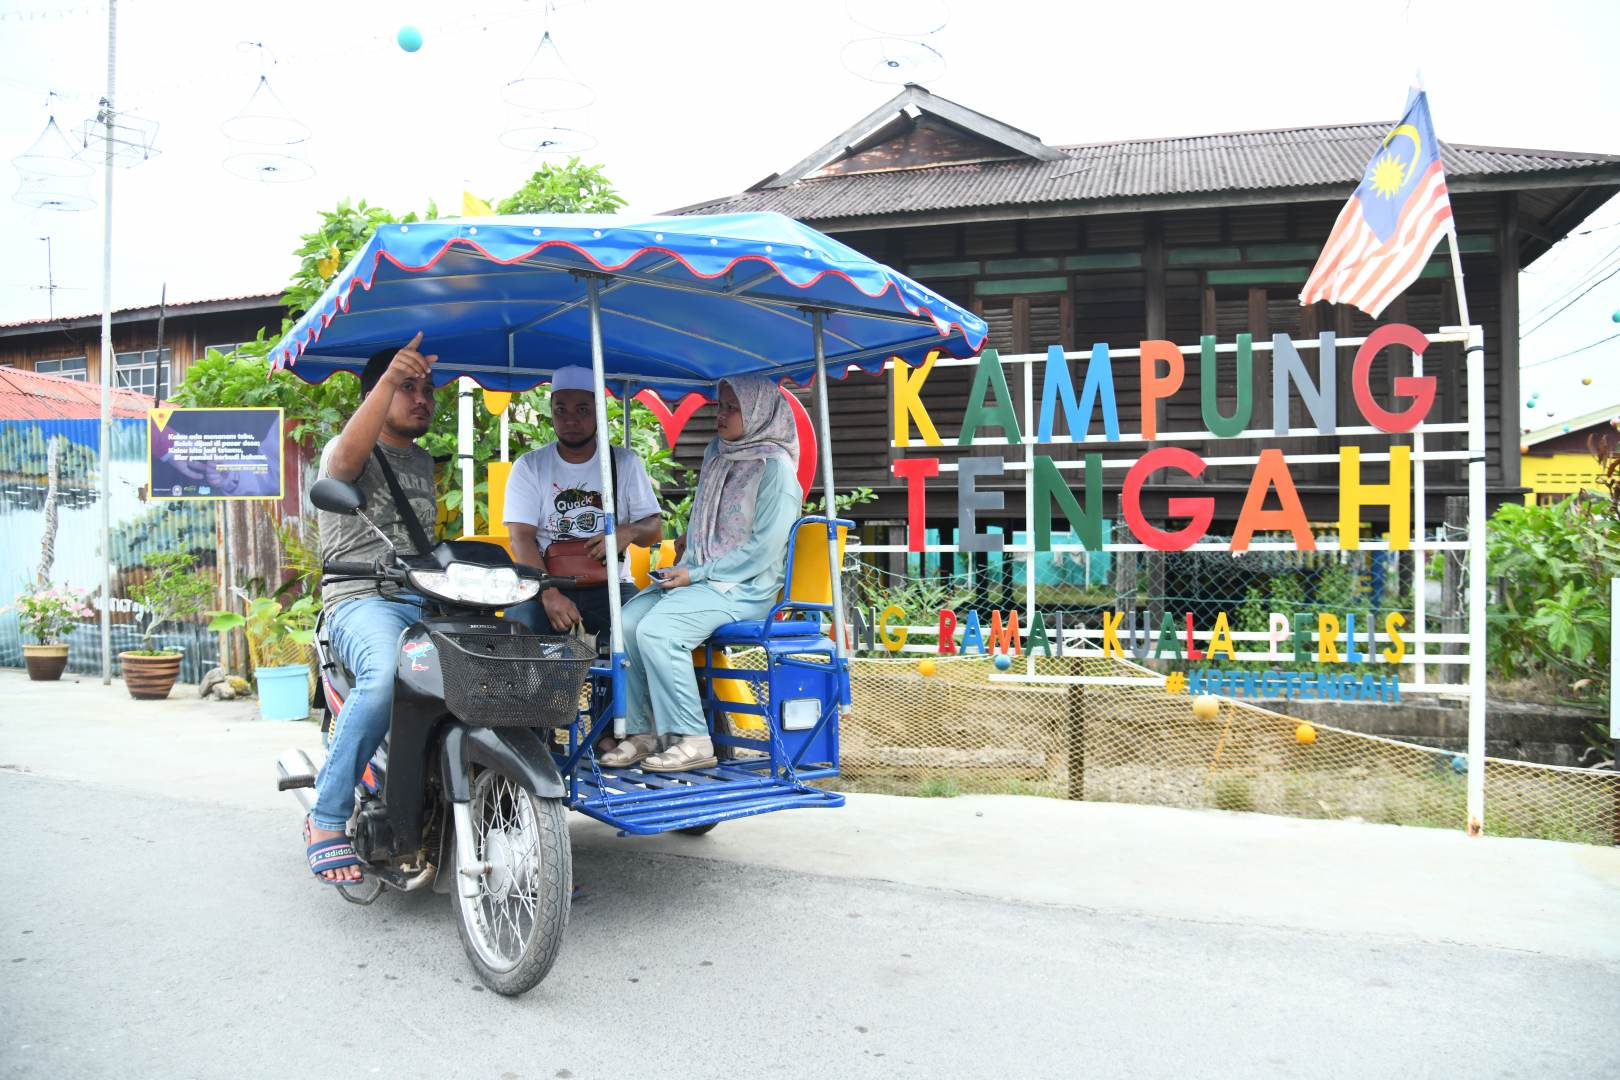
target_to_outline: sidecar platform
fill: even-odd
[[[632,836],[693,828],[784,809],[841,807],[845,796],[809,785],[809,781],[838,775],[839,703],[847,699],[848,672],[828,638],[811,633],[774,634],[761,644],[762,631],[754,631],[756,664],[733,663],[722,652],[731,639],[718,638],[700,651],[697,673],[712,739],[721,758],[717,766],[677,773],[650,772],[639,767],[607,768],[595,761],[594,745],[610,728],[607,669],[592,668],[596,680],[592,703],[569,731],[567,751],[556,754],[560,770],[567,779],[570,807]]]
[[[783,809],[842,806],[846,800],[841,794],[806,786],[802,781],[810,778],[801,773],[798,783],[781,776],[771,777],[765,769],[748,768],[753,762],[726,761],[716,767],[680,773],[648,772],[638,768],[576,771],[578,794],[571,807],[626,834],[643,835],[696,827]],[[758,765],[769,766],[769,761],[760,758]]]

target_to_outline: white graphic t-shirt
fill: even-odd
[[[604,533],[603,494],[599,467],[595,453],[587,462],[576,464],[563,459],[554,443],[523,455],[514,465],[508,478],[503,522],[535,526],[539,548],[544,553],[555,541],[588,539]],[[612,448],[617,465],[617,523],[624,524],[660,513],[655,492],[642,461],[632,452],[621,447]],[[621,562],[621,579],[632,581],[627,562]]]

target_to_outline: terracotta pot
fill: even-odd
[[[69,648],[67,644],[25,645],[23,647],[26,667],[32,681],[57,681],[65,670]]]
[[[124,680],[132,697],[139,700],[154,700],[166,698],[178,676],[182,655],[175,653],[153,656],[124,652],[119,655]]]

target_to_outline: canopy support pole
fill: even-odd
[[[621,401],[622,408],[621,413],[623,428],[623,445],[628,450],[632,449],[632,432],[631,425],[633,384],[627,381],[623,384],[623,391]]]
[[[811,313],[816,370],[816,392],[821,460],[825,504],[824,515],[829,521],[827,528],[828,562],[831,585],[832,618],[835,646],[841,672],[840,713],[846,716],[851,703],[847,681],[848,664],[845,617],[842,592],[841,567],[838,555],[838,527],[830,522],[838,516],[835,497],[836,493],[828,403],[828,386],[823,325],[825,312],[814,309]]]
[[[462,536],[473,536],[476,531],[475,511],[476,507],[475,482],[474,411],[475,382],[464,376],[458,380],[457,456],[459,461],[462,498]]]
[[[508,407],[502,410],[499,421],[500,447],[500,462],[505,463],[510,462],[510,441],[509,420],[511,405],[509,401]],[[514,334],[509,332],[507,336],[508,371],[512,372],[515,367],[515,345]],[[490,526],[491,532],[502,523],[491,521]],[[513,384],[509,380],[508,387]]]
[[[612,442],[607,419],[605,368],[601,329],[600,277],[591,275],[586,278],[596,419],[596,435],[600,482],[604,493],[604,530],[608,596],[611,626],[613,731],[616,738],[623,739],[626,734],[626,700],[627,686],[620,590],[620,562],[615,520],[616,502],[612,473]]]

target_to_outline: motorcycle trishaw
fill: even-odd
[[[852,701],[839,568],[849,521],[812,514],[790,534],[782,597],[764,620],[723,625],[693,656],[718,762],[683,774],[601,766],[597,741],[625,730],[626,660],[617,590],[610,588],[611,632],[597,651],[572,638],[533,634],[499,612],[559,581],[515,564],[502,546],[465,537],[367,564],[329,567],[327,572],[397,582],[430,599],[429,615],[402,634],[390,732],[362,778],[348,831],[364,867],[363,881],[337,891],[365,904],[387,889],[451,892],[466,953],[481,981],[502,994],[522,993],[543,979],[556,957],[568,915],[573,870],[562,811],[578,811],[629,835],[708,832],[720,823],[783,809],[839,807],[844,798],[813,783],[838,774],[839,717]],[[382,226],[271,352],[272,364],[312,383],[362,368],[371,353],[424,332],[438,386],[466,377],[490,392],[529,390],[566,365],[593,370],[606,536],[616,532],[606,394],[693,407],[729,375],[758,374],[813,389],[824,506],[837,507],[826,379],[896,363],[923,365],[936,353],[971,357],[985,342],[984,322],[926,287],[789,218],[769,213],[634,219],[608,215],[485,217]],[[348,679],[322,634],[318,646],[320,708],[340,711]],[[279,785],[310,805],[318,765],[300,750],[279,761]],[[328,511],[365,515],[357,489],[325,479],[311,488],[311,500]],[[618,545],[606,544],[608,581],[620,580]]]

